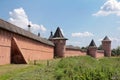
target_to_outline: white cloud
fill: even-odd
[[[74,45],[78,44],[82,44],[81,43],[80,41],[67,41],[67,44],[76,44]]]
[[[120,42],[120,38],[110,37],[110,40],[116,42]]]
[[[64,36],[65,36],[63,29],[60,28],[61,31]]]
[[[97,41],[101,42],[103,39],[104,38],[101,38],[97,40]]]
[[[94,16],[107,16],[111,14],[116,14],[114,15],[120,16],[120,2],[117,0],[107,0],[107,2],[106,2],[101,6],[99,11],[96,13],[92,15]]]
[[[78,32],[80,33],[72,33],[72,37],[89,37],[94,36],[92,33],[88,32],[82,32],[84,33]]]
[[[113,42],[120,42],[120,38],[113,37],[109,37],[109,39]],[[102,41],[104,39],[98,39],[98,41]]]
[[[27,27],[29,23],[31,26],[31,31],[35,33],[36,32],[40,31],[45,32],[46,30],[46,28],[42,25],[35,24],[30,21],[29,20],[27,15],[23,8],[19,8],[15,9],[13,11],[9,12],[10,18],[9,17],[9,22],[11,22],[11,23],[20,27],[24,29],[28,30],[28,27]]]

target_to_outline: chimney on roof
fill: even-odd
[[[38,33],[38,37],[40,37],[40,33]]]
[[[50,41],[53,37],[53,32],[51,31],[49,38]]]
[[[28,24],[28,31],[31,32],[30,28],[32,27],[30,26],[32,25]]]

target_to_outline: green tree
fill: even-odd
[[[112,56],[120,56],[120,47],[119,45],[116,49],[112,49]]]
[[[81,50],[86,51],[87,51],[88,47],[88,46],[84,47],[81,47]]]
[[[98,50],[102,50],[102,45],[99,45]]]

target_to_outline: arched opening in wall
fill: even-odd
[[[26,62],[17,44],[14,39],[15,38],[12,38],[11,43],[11,63],[14,64],[26,64]]]

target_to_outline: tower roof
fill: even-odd
[[[64,37],[59,27],[58,27],[53,37],[55,38],[56,37],[64,38]]]
[[[92,38],[91,44],[90,42],[89,47],[96,47],[96,45],[93,39]]]
[[[24,37],[26,37],[33,40],[46,44],[52,46],[54,46],[54,44],[50,41],[44,38],[40,37],[38,37],[38,36],[34,34],[19,27],[17,27],[17,26],[10,23],[1,19],[0,20],[0,29],[8,31],[12,33],[20,35]]]
[[[104,37],[103,41],[110,41],[110,40],[106,35],[105,38]]]
[[[59,27],[58,27],[55,33],[54,32],[54,36],[51,38],[58,39],[65,39],[68,40],[65,38],[64,37]]]

